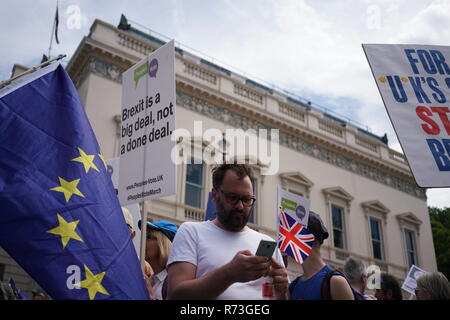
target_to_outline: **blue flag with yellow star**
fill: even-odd
[[[18,80],[0,90],[0,244],[31,277],[54,299],[88,299],[92,300],[115,299],[149,299],[139,262],[103,157],[100,152],[98,144],[74,86],[63,67],[56,62]]]

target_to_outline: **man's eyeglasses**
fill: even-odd
[[[219,191],[223,193],[226,199],[231,205],[236,205],[240,200],[244,206],[249,207],[253,206],[256,200],[256,197],[252,196],[242,196],[242,197],[234,193],[230,192],[225,192],[219,188],[217,188]]]

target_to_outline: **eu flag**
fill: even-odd
[[[205,215],[205,221],[212,220],[214,220],[216,217],[216,206],[212,200],[212,194],[213,193],[209,192],[208,199],[207,207]]]
[[[18,80],[0,90],[0,244],[39,284],[54,299],[149,299],[138,259],[114,189],[96,139],[73,84],[62,66],[54,63]]]

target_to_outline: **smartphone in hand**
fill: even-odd
[[[274,241],[261,240],[259,244],[258,248],[255,255],[258,256],[264,256],[269,258],[269,260],[272,256],[274,252],[278,242]]]

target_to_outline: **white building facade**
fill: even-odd
[[[276,199],[278,186],[311,199],[311,211],[320,214],[330,233],[322,248],[322,255],[327,263],[339,268],[348,256],[359,258],[368,266],[374,264],[403,281],[412,263],[428,271],[436,271],[437,267],[425,191],[417,186],[403,155],[389,148],[385,140],[339,118],[325,112],[287,93],[258,83],[177,47],[175,56],[177,102],[176,107],[176,126],[194,133],[194,121],[201,121],[203,131],[215,127],[223,132],[227,129],[279,129],[279,169],[274,175],[263,175],[261,171],[268,164],[254,156],[247,156],[255,170],[254,190],[257,200],[249,226],[276,239],[277,217]],[[121,74],[165,42],[129,25],[123,16],[119,28],[96,19],[88,35],[83,39],[66,67],[78,91],[105,158],[119,157],[121,106]],[[209,192],[212,187],[211,165],[202,163],[201,150],[209,143],[200,136],[193,136],[193,156],[198,164],[179,164],[177,170],[177,195],[145,202],[144,207],[150,220],[167,220],[179,225],[186,221],[203,221]],[[290,259],[288,269],[291,280],[301,272],[301,267]],[[0,258],[7,261],[4,253]],[[13,264],[8,260],[8,269]]]

